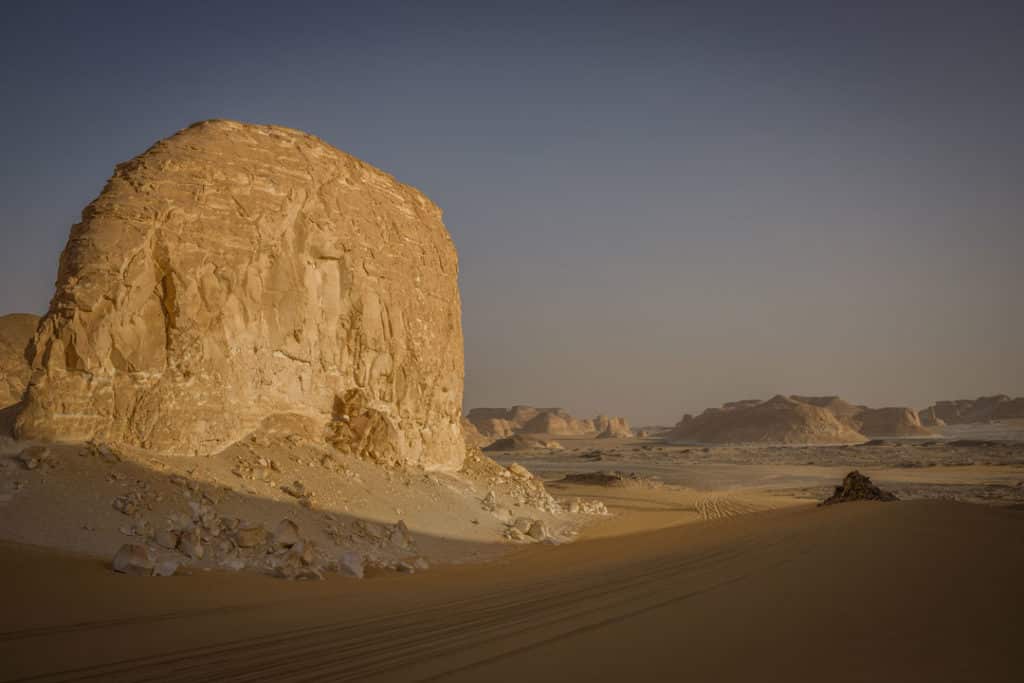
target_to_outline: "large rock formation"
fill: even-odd
[[[456,469],[466,453],[459,424],[464,371],[456,253],[437,206],[416,189],[312,136],[286,128],[210,120],[187,128],[119,167],[98,198],[85,209],[62,254],[56,292],[32,346],[33,377],[16,427],[20,437],[50,440],[99,440],[184,455],[215,453],[276,415],[295,415],[340,447],[381,461]]]
[[[744,401],[706,410],[697,417],[686,415],[666,437],[672,441],[715,443],[844,443],[864,441],[864,437],[824,408],[778,395],[768,400],[759,402]]]
[[[27,349],[38,324],[39,316],[28,314],[10,314],[0,316],[0,409],[4,409],[20,401],[30,378],[31,370],[26,354]]]
[[[531,434],[545,434],[563,436],[583,435],[593,430],[593,425],[577,419],[562,409],[556,408],[542,410],[518,429],[516,433]]]
[[[629,438],[633,436],[633,432],[625,418],[621,417],[610,417],[603,415],[597,415],[593,421],[595,430],[598,438]]]
[[[1024,397],[1014,398],[1002,394],[982,397],[972,400],[966,399],[947,401],[939,401],[918,413],[922,423],[926,425],[983,423],[995,420],[1024,418]]]
[[[747,400],[725,403],[721,408],[708,410],[696,418],[686,415],[670,434],[670,438],[677,440],[719,442],[832,443],[862,441],[869,437],[894,436],[925,436],[933,433],[922,425],[918,416],[911,408],[899,407],[872,408],[852,404],[836,396],[809,396],[793,395],[788,397],[779,395],[769,401]]]
[[[933,433],[921,424],[918,414],[908,407],[886,407],[876,409],[864,408],[849,418],[851,426],[862,434],[871,437],[902,436],[926,436]]]
[[[511,408],[474,408],[469,411],[467,418],[483,436],[497,438],[502,438],[516,434],[539,434],[567,436],[600,435],[607,431],[606,435],[621,438],[633,435],[625,418],[600,415],[593,419],[578,419],[562,408],[538,408],[522,405],[518,405]]]
[[[891,436],[925,436],[932,433],[922,425],[918,416],[912,409],[905,407],[870,408],[866,406],[852,404],[836,396],[808,396],[792,395],[792,399],[827,409],[848,426],[866,436],[872,437]]]
[[[852,404],[842,399],[838,396],[811,396],[793,395],[789,397],[794,400],[828,409],[831,412],[838,418],[842,420],[849,420],[865,409],[865,407]]]

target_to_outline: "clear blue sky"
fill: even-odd
[[[839,393],[854,401],[922,406],[934,400],[993,392],[1024,394],[1024,131],[1024,11],[1020,2],[751,2],[407,3],[52,2],[6,7],[0,34],[2,58],[0,312],[45,310],[68,229],[119,163],[195,120],[222,117],[302,128],[420,188],[441,205],[460,253],[469,405],[559,404],[583,415],[605,410],[641,422],[672,422],[682,413],[734,399],[785,393]]]

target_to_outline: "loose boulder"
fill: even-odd
[[[138,575],[152,575],[156,563],[156,558],[150,549],[143,545],[131,544],[124,544],[117,552],[112,561],[112,568],[115,572]]]

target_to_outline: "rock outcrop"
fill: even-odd
[[[518,428],[536,413],[534,412],[525,418],[520,414],[515,412],[517,407],[512,409],[498,408],[473,408],[466,416],[466,420],[473,424],[482,436],[494,438],[502,438],[513,435]]]
[[[697,417],[686,415],[666,437],[670,441],[718,443],[850,443],[863,441],[864,437],[827,409],[778,395],[768,400],[755,403],[746,401],[707,410]]]
[[[633,436],[633,432],[625,418],[621,417],[610,417],[603,415],[598,415],[593,421],[595,430],[598,438],[629,438]]]
[[[842,485],[835,487],[833,495],[820,504],[825,505],[864,500],[882,501],[886,502],[899,500],[896,496],[890,492],[883,491],[872,483],[869,477],[855,470],[847,474],[843,481]]]
[[[866,406],[852,404],[836,396],[825,396],[819,397],[792,395],[792,399],[827,409],[841,421],[854,430],[868,437],[899,436],[928,436],[932,432],[923,426],[919,417],[911,408],[899,407],[870,408]]]
[[[31,347],[33,375],[16,428],[20,437],[48,440],[100,441],[183,455],[217,452],[276,416],[298,416],[311,432],[325,437],[340,448],[384,462],[418,464],[430,469],[456,470],[466,454],[460,427],[463,375],[463,353],[456,251],[437,207],[419,191],[305,133],[280,127],[208,120],[181,131],[118,167],[99,197],[84,210],[61,257],[56,293]]]
[[[727,403],[720,408],[707,410],[698,417],[686,415],[668,435],[669,440],[717,443],[769,442],[780,443],[840,443],[865,441],[870,437],[887,437],[927,436],[933,433],[922,425],[918,415],[911,408],[899,407],[872,408],[852,404],[836,396],[787,396],[778,395],[768,401],[746,400]]]
[[[793,395],[789,396],[794,400],[824,408],[828,410],[841,420],[849,420],[865,409],[865,407],[852,404],[842,399],[838,396],[812,396]]]
[[[866,436],[873,437],[900,436],[927,436],[933,433],[921,424],[918,414],[908,407],[886,407],[876,409],[864,408],[849,418],[852,427]]]
[[[30,314],[11,314],[0,316],[0,410],[17,403],[21,400],[30,377],[31,369],[26,353],[40,318]]]
[[[521,450],[538,450],[542,449],[551,450],[558,450],[563,448],[557,441],[547,440],[526,435],[521,435],[517,434],[512,436],[497,440],[481,450],[491,452],[503,452]]]
[[[943,419],[939,418],[935,410],[934,406],[933,406],[918,412],[920,423],[925,427],[941,427],[947,424]]]
[[[972,400],[966,399],[947,401],[939,401],[918,413],[922,423],[926,425],[984,423],[995,420],[1014,419],[1024,419],[1024,397],[1013,398],[1003,394],[981,397]]]
[[[518,405],[511,408],[475,408],[470,410],[466,417],[473,423],[481,434],[487,437],[502,438],[517,434],[533,434],[559,436],[571,436],[600,435],[607,431],[607,437],[624,438],[633,435],[625,418],[600,415],[593,419],[580,419],[561,408],[538,408],[522,405]]]
[[[586,434],[593,429],[592,425],[587,424],[561,409],[544,409],[524,424],[518,428],[517,433],[528,434],[543,434],[559,436],[570,436]]]

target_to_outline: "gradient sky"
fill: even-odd
[[[751,2],[428,3],[40,2],[5,8],[1,28],[0,189],[0,312],[45,312],[68,229],[120,162],[196,120],[221,117],[302,128],[418,187],[441,205],[460,254],[468,405],[558,404],[580,414],[621,413],[636,423],[664,423],[722,401],[784,393],[837,393],[858,402],[923,406],[937,399],[1024,392],[1024,9],[1020,2]]]

